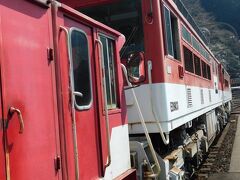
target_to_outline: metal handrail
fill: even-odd
[[[159,130],[160,135],[165,145],[168,145],[169,144],[170,136],[169,138],[169,133],[164,133],[161,126],[160,121],[158,118],[156,111],[155,111],[153,102],[155,97],[153,95],[152,77],[152,72],[151,74],[152,68],[152,63],[149,59],[148,64],[148,76],[150,89],[150,93],[151,105],[153,107],[151,107],[153,115],[154,118],[156,123]]]
[[[135,92],[133,88],[131,88],[131,89],[133,96],[134,99],[137,107],[137,109],[139,113],[141,124],[143,128],[145,136],[146,136],[147,141],[150,148],[150,151],[155,163],[157,168],[157,172],[153,174],[147,175],[147,177],[151,178],[155,178],[159,176],[161,171],[161,168],[155,151],[150,137],[149,134],[144,118],[140,108],[140,106],[137,99]],[[126,68],[122,63],[121,65],[122,69],[127,82],[128,86],[132,87],[132,84],[129,82]]]
[[[103,73],[103,82],[104,98],[104,103],[105,117],[106,129],[108,145],[108,161],[105,166],[107,167],[110,166],[111,162],[111,157],[110,140],[110,136],[109,119],[108,112],[107,99],[106,82],[105,76],[104,65],[104,61],[102,61],[101,63],[100,61],[102,71]],[[103,46],[102,42],[98,39],[96,39],[96,41],[101,47],[101,60],[103,56]]]
[[[75,106],[75,95],[82,97],[82,93],[78,92],[75,92],[72,85],[73,85],[73,68],[70,55],[69,40],[69,33],[66,27],[60,26],[60,30],[64,31],[66,35],[67,47],[67,52],[69,63],[69,73],[71,88],[71,106],[72,120],[73,124],[72,124],[74,147],[74,152],[75,170],[75,175],[77,180],[79,179],[79,169],[78,152],[77,140],[76,123]]]

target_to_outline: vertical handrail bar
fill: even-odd
[[[104,98],[104,103],[105,117],[106,129],[108,145],[108,161],[105,166],[107,167],[110,166],[111,162],[111,157],[110,140],[110,136],[109,119],[108,112],[107,99],[106,82],[104,67],[104,61],[101,59],[105,56],[103,56],[103,46],[102,42],[98,39],[96,39],[96,41],[101,47],[101,56],[100,54],[101,58],[100,61],[103,61],[101,62],[100,63],[101,67],[103,76],[103,82]]]
[[[77,92],[75,92],[72,85],[73,85],[73,77],[72,64],[70,55],[69,40],[69,33],[67,29],[65,27],[61,26],[60,25],[60,30],[64,31],[66,35],[67,47],[67,52],[69,63],[69,75],[70,79],[71,95],[71,104],[72,122],[73,139],[74,149],[74,154],[75,172],[76,180],[80,179],[79,178],[79,168],[78,153],[77,140],[76,123],[75,106],[75,96]],[[81,94],[78,95],[81,96]]]

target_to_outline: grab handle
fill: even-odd
[[[12,107],[11,108],[10,106],[9,111],[10,118],[12,117],[14,113],[17,113],[18,118],[20,127],[19,130],[19,134],[22,134],[24,129],[24,123],[21,111],[19,109]],[[7,124],[7,128],[10,120],[10,119],[8,119]]]

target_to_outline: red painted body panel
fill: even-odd
[[[79,165],[80,179],[97,179],[103,177],[108,154],[106,136],[105,115],[103,112],[103,95],[101,90],[102,80],[99,60],[99,50],[95,41],[99,32],[104,33],[113,37],[115,41],[116,67],[116,77],[118,101],[118,109],[109,112],[110,130],[115,127],[127,124],[126,113],[125,98],[123,90],[123,80],[121,74],[119,52],[125,40],[121,34],[114,30],[64,5],[57,7],[55,2],[48,7],[42,7],[28,1],[14,1],[0,0],[0,18],[1,76],[0,107],[4,112],[0,111],[0,115],[4,121],[9,120],[9,125],[5,132],[1,127],[0,136],[2,143],[6,139],[6,147],[1,146],[0,153],[0,160],[2,164],[0,167],[0,179],[6,179],[6,175],[13,179],[27,180],[34,179],[75,179],[74,149],[73,134],[72,130],[73,126],[72,122],[71,101],[69,89],[69,62],[67,54],[67,48],[66,35],[64,31],[60,31],[60,25],[68,29],[72,27],[78,28],[84,31],[87,35],[89,46],[89,53],[91,61],[91,68],[93,96],[93,103],[90,109],[76,112],[77,145]],[[8,110],[12,106],[19,109],[22,114],[25,126],[23,134],[19,134],[19,122],[16,113],[10,119]],[[55,156],[60,156],[62,170],[55,171]],[[50,63],[48,58],[47,49],[49,48],[55,49],[54,58]],[[5,155],[8,162],[5,167]]]
[[[3,119],[9,119],[8,115],[9,107],[13,106],[21,111],[24,120],[25,128],[23,134],[19,134],[19,125],[17,116],[14,114],[9,123],[8,129],[6,131],[7,145],[6,150],[9,154],[10,170],[10,175],[11,179],[23,179],[27,180],[36,179],[59,179],[59,175],[55,172],[54,165],[54,159],[58,152],[58,139],[56,135],[57,121],[57,111],[55,102],[55,87],[53,74],[53,66],[47,62],[47,47],[51,47],[51,38],[49,26],[49,11],[39,7],[26,1],[6,1],[2,0],[0,4],[1,20],[1,30],[3,54],[1,61],[3,104]]]
[[[146,21],[147,15],[149,12],[151,8],[148,0],[143,0],[142,9],[143,16],[144,36],[145,56],[146,60],[151,60],[152,62],[153,69],[152,70],[152,79],[153,83],[162,82],[164,82],[165,77],[164,68],[164,47],[163,34],[160,33],[163,27],[162,24],[162,18],[161,11],[158,10],[162,7],[161,6],[160,1],[152,1],[153,5],[153,23],[150,23]],[[146,68],[147,70],[147,65]]]

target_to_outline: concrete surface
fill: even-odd
[[[233,148],[231,158],[231,160],[229,172],[232,173],[240,173],[240,116],[238,116],[237,130],[236,132]]]
[[[239,114],[238,119],[237,129],[233,146],[232,154],[231,157],[230,168],[228,173],[220,173],[211,175],[208,179],[209,180],[240,180],[240,116]]]
[[[240,173],[217,173],[219,174],[215,174],[209,177],[208,180],[240,180]]]

